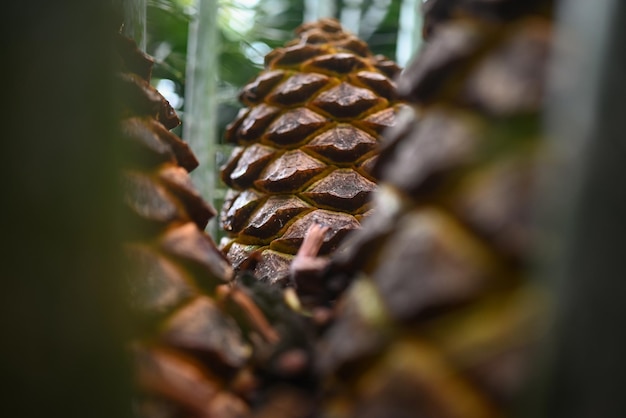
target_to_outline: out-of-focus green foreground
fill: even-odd
[[[118,164],[121,154],[112,136],[116,124],[113,115],[112,65],[110,36],[113,32],[109,3],[72,0],[54,2],[34,0],[4,4],[1,16],[0,78],[2,85],[2,179],[1,230],[2,238],[0,312],[0,373],[2,380],[0,417],[125,417],[131,414],[128,399],[128,370],[123,343],[129,321],[125,314],[126,301],[121,292],[119,235],[124,222],[119,218]]]

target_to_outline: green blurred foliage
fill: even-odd
[[[238,108],[236,92],[262,69],[264,55],[272,49],[282,45],[294,37],[293,30],[302,23],[305,10],[305,0],[221,0],[218,11],[221,47],[219,53],[219,66],[220,102],[224,105],[219,114],[232,114],[232,108]],[[195,13],[192,0],[149,0],[147,14],[147,53],[154,57],[156,61],[153,75],[155,80],[165,78],[173,80],[176,84],[178,94],[182,96],[184,91],[189,25]],[[384,1],[364,0],[361,5],[364,26],[369,25],[368,18],[374,17],[375,31],[365,38],[373,52],[394,58],[397,38],[399,15],[401,0]],[[339,1],[335,5],[339,16],[343,2]],[[376,13],[384,13],[384,18],[377,17]]]
[[[394,0],[389,3],[384,19],[372,34],[366,40],[369,45],[371,50],[375,53],[384,55],[392,59],[396,59],[396,47],[398,35],[399,24],[401,4],[401,0]]]
[[[188,0],[149,0],[147,6],[147,33],[146,52],[156,59],[157,64],[154,69],[153,75],[155,79],[165,78],[173,80],[181,86],[184,84],[187,53],[187,44],[189,23],[192,18],[193,10]]]

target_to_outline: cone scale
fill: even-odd
[[[499,2],[429,2],[441,15],[427,15],[426,45],[398,79],[398,94],[412,104],[412,114],[401,114],[395,127],[386,133],[386,145],[374,170],[381,178],[373,208],[374,212],[332,258],[327,280],[353,280],[338,303],[335,321],[320,339],[318,358],[319,373],[327,379],[328,396],[324,416],[336,418],[430,417],[445,418],[491,418],[509,416],[529,370],[537,341],[546,322],[545,296],[531,277],[533,199],[543,147],[541,121],[547,63],[552,44],[552,22],[548,12],[550,1],[528,3],[504,0]]]
[[[119,60],[117,78],[120,97],[120,139],[128,150],[122,177],[125,193],[124,205],[131,227],[124,250],[128,263],[127,278],[130,302],[137,324],[129,349],[132,354],[136,392],[133,409],[138,417],[242,417],[250,411],[245,392],[233,389],[232,381],[249,364],[252,350],[239,325],[217,296],[218,290],[233,279],[233,269],[204,229],[215,210],[204,201],[192,184],[188,173],[199,164],[186,143],[170,131],[180,122],[170,104],[149,84],[153,60],[139,51],[133,41],[119,36],[115,44]]]
[[[222,181],[230,188],[220,216],[221,224],[228,236],[222,248],[235,268],[250,268],[259,280],[282,285],[286,284],[290,264],[311,224],[317,223],[329,226],[320,254],[332,253],[347,233],[358,228],[362,219],[369,210],[369,198],[376,181],[370,169],[375,161],[382,131],[394,123],[396,113],[401,105],[396,96],[396,87],[392,79],[399,70],[395,64],[381,56],[374,56],[363,41],[348,33],[334,19],[325,19],[315,23],[305,24],[297,29],[298,39],[266,55],[264,72],[243,88],[239,98],[245,106],[235,120],[227,127],[226,140],[236,146],[221,172]]]

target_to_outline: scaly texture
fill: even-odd
[[[399,93],[415,105],[412,110],[399,115],[397,126],[389,132],[376,169],[382,183],[374,204],[374,214],[344,244],[331,263],[332,281],[354,281],[338,305],[337,319],[324,335],[320,345],[318,371],[327,378],[328,400],[324,416],[336,418],[359,417],[489,418],[506,416],[526,371],[543,312],[541,294],[528,277],[532,200],[541,145],[541,116],[546,64],[550,49],[552,25],[546,11],[551,2],[497,1],[441,1],[452,8],[436,18],[428,14],[427,44],[398,80]]]
[[[251,358],[251,347],[237,323],[216,296],[219,286],[229,282],[233,275],[233,269],[211,239],[202,231],[215,212],[198,194],[191,183],[188,172],[197,166],[197,161],[188,146],[169,130],[179,123],[177,116],[164,98],[149,83],[153,61],[135,47],[135,43],[119,35],[116,46],[119,58],[118,86],[122,94],[121,113],[121,137],[127,147],[126,167],[122,176],[125,189],[125,206],[131,219],[132,237],[124,246],[129,262],[128,280],[130,292],[129,299],[138,319],[138,334],[132,345],[137,386],[136,413],[142,417],[216,417],[231,418],[247,416],[249,407],[244,400],[246,392],[236,388],[235,380],[245,369]]]
[[[221,173],[223,181],[230,187],[221,215],[221,223],[229,238],[222,247],[234,266],[252,269],[259,280],[285,285],[290,263],[310,225],[315,222],[329,226],[322,248],[322,254],[329,254],[347,233],[359,227],[361,219],[369,211],[368,198],[375,187],[375,179],[369,171],[376,157],[380,135],[383,129],[392,125],[400,105],[396,97],[396,88],[392,78],[399,70],[393,62],[371,53],[364,42],[343,30],[336,20],[326,19],[302,26],[297,31],[299,38],[267,55],[265,70],[241,92],[240,99],[246,106],[227,129],[226,139],[236,146]]]

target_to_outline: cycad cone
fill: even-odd
[[[340,301],[336,319],[319,342],[319,374],[328,378],[330,399],[325,417],[342,418],[430,417],[445,418],[501,418],[507,416],[527,375],[537,337],[547,321],[543,294],[529,276],[534,188],[542,143],[541,117],[547,61],[551,51],[552,23],[547,16],[521,2],[508,2],[516,6],[515,13],[499,13],[500,1],[488,8],[482,2],[472,17],[474,2],[458,2],[465,12],[436,27],[425,46],[398,80],[399,94],[412,103],[420,119],[400,116],[396,127],[391,129],[375,170],[381,178],[371,218],[342,245],[329,270],[352,276],[355,280]]]
[[[125,245],[130,267],[127,277],[132,307],[140,324],[132,343],[137,394],[134,400],[136,417],[174,416],[213,417],[231,418],[244,416],[248,410],[244,394],[233,391],[231,383],[236,373],[246,367],[251,355],[251,348],[233,317],[217,300],[217,287],[230,281],[233,275],[232,268],[203,229],[215,212],[200,196],[191,183],[188,173],[197,166],[197,161],[187,144],[169,130],[180,122],[167,101],[149,84],[153,60],[137,49],[133,42],[119,35],[116,45],[119,60],[118,85],[121,94],[121,140],[128,146],[129,154],[122,177],[125,185],[125,203],[133,225],[140,226]]]
[[[324,255],[332,251],[346,234],[360,226],[360,221],[369,208],[368,199],[376,184],[369,170],[376,158],[381,132],[392,125],[399,107],[393,77],[400,71],[396,64],[380,56],[374,56],[363,41],[344,31],[336,20],[326,19],[315,23],[302,25],[297,31],[299,38],[267,54],[265,70],[241,92],[240,99],[246,106],[227,130],[225,138],[236,146],[221,172],[223,181],[230,187],[221,215],[221,225],[229,236],[222,248],[236,268],[245,263],[260,280],[284,284],[291,259],[298,249],[309,226],[314,222],[329,226],[321,251]],[[254,252],[256,263],[247,263]]]

